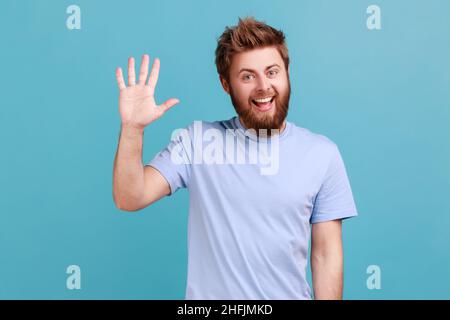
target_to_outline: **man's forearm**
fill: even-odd
[[[322,253],[313,253],[311,259],[312,276],[313,280],[314,298],[318,300],[329,300],[342,299],[343,285],[343,258],[342,251],[337,248],[336,252]]]
[[[114,163],[113,184],[113,194],[114,200],[117,206],[122,209],[129,210],[139,205],[141,200],[144,186],[144,170],[142,160],[143,138],[143,129],[139,129],[131,126],[122,126],[120,134],[119,143]]]

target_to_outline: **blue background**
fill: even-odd
[[[148,53],[161,59],[161,70],[156,95],[159,103],[176,96],[182,102],[145,130],[143,162],[147,162],[167,144],[174,129],[184,127],[193,121],[226,119],[234,116],[234,108],[220,86],[214,63],[216,40],[227,25],[236,25],[238,17],[251,15],[285,31],[290,52],[292,95],[288,120],[329,137],[338,144],[345,162],[360,216],[344,222],[345,273],[344,280],[344,299],[387,299],[450,298],[450,214],[450,127],[450,2],[446,0],[416,1],[349,1],[161,1],[2,1],[0,6],[1,119],[0,196],[0,298],[79,299],[183,299],[186,281],[188,193],[185,189],[139,212],[129,213],[118,210],[112,201],[112,170],[119,132],[118,93],[114,71],[117,66],[126,67],[127,57]],[[371,3],[381,7],[382,30],[369,31],[366,26],[367,8]],[[68,30],[66,9],[71,3],[81,7],[81,30]],[[81,268],[81,290],[68,290],[66,268],[73,263]],[[368,290],[366,268],[373,264],[381,267],[381,290]]]

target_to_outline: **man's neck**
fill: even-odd
[[[285,130],[286,126],[286,119],[285,119],[282,124],[281,127],[280,129],[279,127],[279,134],[280,134]],[[245,124],[245,123],[239,115],[239,120],[241,123],[242,124],[246,127],[244,128],[248,128],[247,124]]]

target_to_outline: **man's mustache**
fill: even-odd
[[[268,92],[270,93],[261,94],[257,96],[252,97],[251,99],[253,100],[258,99],[262,99],[264,98],[277,96],[277,93],[273,92]]]

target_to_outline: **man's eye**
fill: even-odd
[[[271,70],[267,73],[269,73],[269,76],[273,76],[277,75],[278,71],[276,70]]]
[[[248,74],[243,76],[243,80],[248,81],[252,79],[253,77],[253,75]]]

